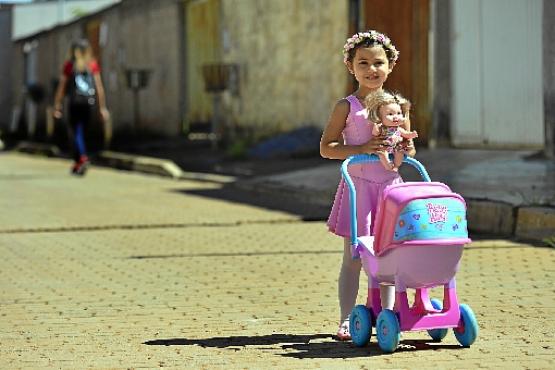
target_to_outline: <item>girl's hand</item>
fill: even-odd
[[[63,115],[62,110],[60,109],[54,109],[53,113],[53,117],[56,119],[61,119]]]
[[[100,111],[101,116],[103,121],[106,122],[110,119],[110,114],[107,108],[101,108]]]
[[[413,141],[412,139],[404,139],[400,144],[404,152],[411,157],[414,157],[416,153],[416,152]]]
[[[373,154],[379,151],[383,150],[384,146],[386,145],[385,140],[385,135],[377,135],[379,136],[374,136],[365,144],[363,144],[363,148],[364,152],[369,154]]]

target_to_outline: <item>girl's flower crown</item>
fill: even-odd
[[[370,30],[366,32],[359,32],[354,35],[348,39],[343,48],[344,62],[345,64],[349,59],[349,51],[354,48],[359,44],[366,40],[371,40],[378,44],[382,45],[388,54],[388,58],[393,65],[397,60],[399,56],[399,51],[395,47],[389,38],[383,34],[378,32],[374,30]]]

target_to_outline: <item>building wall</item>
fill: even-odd
[[[39,62],[37,68],[38,82],[46,88],[48,93],[47,103],[52,103],[53,95],[52,82],[59,77],[63,62],[68,58],[71,41],[86,35],[87,24],[98,21],[105,36],[100,37],[101,63],[101,72],[107,98],[107,104],[112,116],[115,131],[127,131],[133,128],[139,131],[146,131],[160,135],[171,136],[179,134],[181,125],[180,102],[180,49],[179,16],[180,3],[172,0],[152,1],[134,0],[123,2],[102,12],[23,40],[16,41],[13,59],[14,69],[12,87],[16,102],[21,102],[24,89],[24,44],[32,42],[36,42]],[[130,68],[146,68],[152,71],[149,85],[139,93],[140,123],[138,127],[134,125],[134,115],[133,94],[126,84],[125,71]],[[46,114],[45,105],[38,108],[39,124]]]
[[[11,109],[12,101],[9,87],[11,83],[12,64],[11,63],[12,48],[11,37],[11,27],[12,20],[10,7],[2,6],[0,4],[0,131],[7,126],[10,120]]]
[[[554,159],[555,157],[555,2],[548,0],[543,0],[543,77],[544,75],[543,84],[544,112],[545,126],[545,152],[548,157]]]
[[[308,125],[324,126],[334,103],[345,95],[348,82],[348,75],[342,61],[341,49],[347,35],[348,25],[348,0],[290,0],[276,1],[254,0],[221,0],[217,15],[221,20],[216,35],[221,41],[215,54],[222,62],[239,64],[240,71],[237,90],[225,97],[228,121],[241,126],[252,126],[259,132],[270,132]],[[201,74],[201,66],[189,66],[183,62],[183,53],[188,5],[200,2],[167,0],[158,1],[136,0],[126,0],[99,13],[19,41],[15,42],[13,91],[17,101],[22,101],[24,68],[23,46],[29,42],[36,42],[39,62],[37,68],[38,81],[46,88],[48,95],[47,104],[53,100],[53,80],[58,78],[72,40],[85,36],[92,21],[100,24],[100,59],[108,106],[111,111],[115,132],[135,129],[168,136],[179,135],[185,113],[195,111],[194,100],[184,98],[196,94],[204,94],[209,103],[202,106],[207,112],[200,112],[203,122],[211,117],[211,101],[202,84],[195,84],[199,91],[184,88],[191,83],[191,73]],[[129,68],[144,68],[152,71],[149,86],[139,92],[140,124],[134,125],[133,94],[126,86],[125,71]],[[38,122],[45,121],[46,103],[39,107]],[[185,54],[195,54],[195,49],[188,47]]]
[[[238,63],[240,70],[239,89],[238,96],[229,98],[232,119],[236,123],[270,130],[279,129],[283,130],[304,125],[324,126],[334,103],[345,95],[348,75],[342,60],[341,50],[346,38],[348,29],[348,1],[326,0],[291,0],[275,1],[253,0],[222,0],[222,38],[223,60],[227,63]]]
[[[213,103],[212,96],[206,92],[202,69],[204,65],[222,62],[221,37],[221,0],[204,0],[202,1],[190,1],[185,3],[184,10],[186,47],[187,47],[186,59],[187,111],[187,122],[194,124],[207,124],[213,116]]]
[[[181,67],[179,61],[179,46],[181,41],[179,31],[179,3],[169,0],[155,2],[140,0],[138,1],[126,1],[102,18],[107,30],[107,43],[102,48],[102,59],[103,77],[109,103],[113,112],[114,122],[127,127],[133,126],[133,94],[126,84],[125,71],[130,68],[147,69],[151,71],[150,81],[147,87],[139,92],[140,124],[136,129],[172,136],[179,133],[181,122],[179,101]]]
[[[490,147],[526,147],[541,148],[544,144],[542,49],[542,1],[536,0],[525,1],[515,0],[452,0],[451,6],[453,43],[451,56],[452,64],[452,138],[455,145],[466,146],[484,145]]]
[[[451,69],[452,65],[451,56],[451,46],[452,44],[450,32],[451,22],[450,18],[451,12],[451,1],[432,0],[431,6],[432,12],[431,16],[432,42],[433,46],[431,48],[432,55],[430,68],[432,84],[432,125],[429,143],[431,147],[438,145],[449,145],[451,138],[451,103],[452,92]]]

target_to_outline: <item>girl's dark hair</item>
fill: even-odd
[[[343,57],[344,63],[352,62],[356,54],[357,49],[362,47],[369,48],[367,47],[381,46],[385,52],[391,68],[394,66],[399,56],[399,52],[392,43],[390,38],[383,34],[375,30],[369,30],[365,32],[358,32],[348,39],[347,40],[343,48]]]
[[[347,61],[352,62],[356,54],[357,49],[362,48],[368,48],[376,46],[379,46],[383,48],[386,54],[386,56],[390,64],[395,64],[395,56],[393,52],[381,43],[375,40],[369,39],[365,39],[365,40],[357,44],[353,48],[348,51]]]
[[[73,61],[75,58],[75,51],[78,50],[82,52],[84,52],[90,48],[91,46],[88,40],[83,38],[84,39],[78,39],[72,42],[70,49],[70,56]]]

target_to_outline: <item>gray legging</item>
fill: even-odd
[[[358,293],[361,267],[361,263],[360,259],[353,260],[351,252],[350,239],[348,238],[344,238],[344,249],[342,265],[340,271],[338,281],[338,295],[340,307],[340,324],[347,320],[353,307],[354,307]],[[393,309],[395,296],[395,291],[394,286],[386,286],[380,285],[380,294],[383,308]]]

